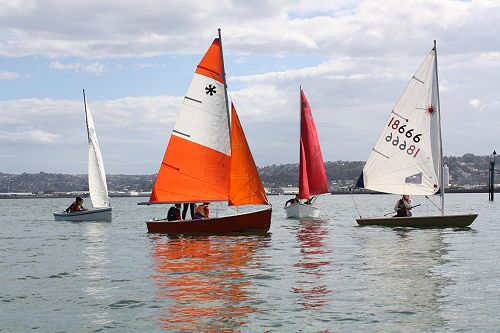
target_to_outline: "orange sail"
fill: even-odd
[[[222,66],[222,53],[220,41],[216,38],[200,62],[196,70],[192,81],[182,104],[180,112],[166,151],[150,198],[150,202],[189,202],[212,201],[224,201],[228,199],[230,158],[231,153],[229,129],[229,119]]]
[[[231,135],[231,148],[232,152],[230,172],[229,201],[229,205],[236,206],[250,204],[269,204],[258,172],[238,117],[234,105],[232,104],[231,116],[232,120],[231,125],[232,130]]]

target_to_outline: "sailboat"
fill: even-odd
[[[63,220],[68,221],[88,221],[101,220],[110,221],[112,217],[112,209],[110,204],[103,161],[97,138],[94,124],[92,116],[87,104],[85,96],[85,92],[83,89],[84,106],[86,121],[88,141],[88,177],[89,193],[93,208],[87,210],[75,212],[54,212],[55,221]]]
[[[478,214],[450,215],[445,215],[444,195],[443,160],[441,125],[441,110],[440,106],[436,44],[434,40],[434,46],[418,70],[412,77],[405,91],[391,112],[357,182],[357,186],[375,191],[386,193],[429,196],[440,192],[441,200],[440,215],[430,216],[360,218],[356,220],[359,225],[374,225],[416,227],[467,227],[477,218]]]
[[[178,221],[155,220],[146,222],[149,232],[168,233],[177,234],[243,232],[267,232],[270,227],[272,211],[234,106],[231,102],[231,118],[229,112],[228,97],[223,57],[221,33],[219,28],[218,34],[197,67],[191,84],[183,101],[179,115],[170,139],[148,203],[141,204],[153,204],[227,201],[229,206],[256,205],[267,205],[266,209],[198,220]]]
[[[300,87],[300,149],[299,182],[299,202],[293,203],[284,208],[288,218],[306,218],[308,217],[315,218],[319,217],[320,209],[313,205],[315,197],[310,203],[311,196],[322,194],[329,193],[328,183],[318,136],[311,109],[303,90]],[[308,200],[304,202],[300,202],[300,200]]]

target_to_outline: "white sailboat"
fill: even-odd
[[[112,209],[110,204],[103,161],[97,138],[94,124],[92,116],[85,99],[85,93],[83,90],[84,104],[86,119],[88,142],[88,173],[89,193],[93,208],[86,210],[74,212],[54,212],[55,221],[63,220],[70,221],[80,221],[111,220],[112,214]]]
[[[436,45],[434,40],[434,46],[420,67],[411,79],[406,89],[392,111],[373,149],[358,181],[357,186],[384,193],[416,195],[434,195],[440,190],[441,202],[440,215],[434,216],[424,216],[360,218],[355,220],[361,225],[373,225],[427,227],[464,227],[470,225],[476,218],[478,214],[454,215],[445,215],[444,203],[443,160],[438,77]]]

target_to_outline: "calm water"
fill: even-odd
[[[430,332],[435,331],[480,332],[498,332],[500,324],[500,196],[494,204],[487,201],[487,194],[453,194],[446,197],[449,213],[479,212],[480,216],[468,230],[438,229],[419,230],[355,226],[357,213],[351,196],[329,196],[319,198],[317,203],[322,209],[322,220],[286,220],[282,206],[287,197],[270,197],[274,207],[271,231],[268,236],[221,236],[178,238],[147,234],[144,220],[166,215],[167,206],[136,206],[143,198],[113,198],[113,222],[54,222],[52,212],[68,206],[70,199],[0,200],[0,332],[23,332],[34,330],[41,332],[263,332],[348,332],[355,331],[388,332]],[[380,215],[391,210],[397,197],[386,195],[355,195],[356,204],[366,212],[363,216]],[[424,214],[433,207],[415,199],[423,204],[416,213]]]

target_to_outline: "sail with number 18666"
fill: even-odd
[[[438,75],[436,44],[434,46],[418,70],[412,77],[406,89],[391,112],[357,182],[357,186],[375,191],[386,193],[413,195],[435,195],[440,189],[441,201],[441,215],[433,216],[385,217],[363,218],[356,219],[359,225],[410,226],[415,227],[442,227],[455,226],[462,227],[470,225],[476,218],[478,214],[452,215],[444,215],[444,208],[443,160]]]

